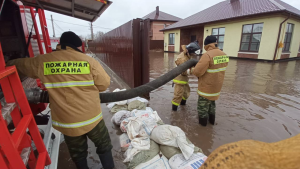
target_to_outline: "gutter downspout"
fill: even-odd
[[[273,61],[274,63],[277,55],[279,42],[282,28],[283,23],[284,23],[290,18],[291,14],[282,22],[281,23],[279,29],[279,30],[276,46],[275,53],[273,59]]]

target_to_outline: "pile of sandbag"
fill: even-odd
[[[131,111],[135,109],[141,110],[145,110],[148,103],[148,100],[140,97],[138,97],[131,99],[117,102],[109,103],[107,106],[109,109],[112,114],[113,112],[113,114],[122,110],[129,111]],[[123,89],[121,90],[117,88],[112,92],[119,92],[124,91],[127,89]]]
[[[184,132],[178,127],[164,124],[156,111],[149,107],[147,107],[149,101],[143,98],[138,97],[124,101],[116,102],[108,104],[108,107],[113,115],[111,122],[120,127],[120,128],[123,133],[120,137],[120,142],[121,148],[124,153],[125,160],[122,162],[126,163],[129,169],[175,169],[198,168],[203,164],[206,158],[201,149],[195,146],[187,138]],[[125,91],[117,89],[113,92]]]

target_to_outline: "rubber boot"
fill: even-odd
[[[87,163],[87,159],[81,159],[83,160],[75,161],[74,160],[75,166],[76,164],[77,169],[89,169]]]
[[[200,118],[199,116],[199,124],[201,124],[203,126],[207,126],[208,118],[207,117],[205,118]]]
[[[210,114],[209,116],[209,120],[210,124],[214,125],[215,123],[215,115]]]
[[[102,165],[104,169],[114,169],[114,163],[111,150],[103,154],[99,154],[99,157]]]
[[[172,109],[173,111],[177,111],[178,107],[179,106],[173,105],[172,104]]]
[[[180,104],[181,105],[186,105],[186,100],[182,100]]]

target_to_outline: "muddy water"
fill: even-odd
[[[210,125],[203,127],[198,124],[197,105],[197,78],[190,76],[191,95],[187,102],[187,106],[180,106],[177,112],[171,112],[171,102],[173,95],[172,83],[170,82],[154,91],[150,95],[150,107],[157,111],[165,123],[177,126],[186,132],[187,136],[194,144],[203,149],[204,153],[208,155],[215,149],[221,145],[231,142],[247,139],[252,139],[267,142],[276,142],[290,137],[300,133],[300,60],[273,64],[255,61],[231,59],[228,66],[223,87],[220,98],[216,103],[217,104],[216,125]],[[150,80],[154,80],[175,67],[174,60],[175,54],[161,53],[151,53],[150,60]],[[118,127],[111,124],[110,120],[112,116],[104,104],[102,104],[102,109],[107,127],[109,131],[113,146],[113,153],[116,169],[122,169],[127,167],[122,163],[123,157],[123,152],[121,152],[118,138],[121,132]],[[58,169],[73,169],[75,166],[70,158],[66,145],[63,142],[60,149]],[[88,164],[91,169],[100,169],[100,161],[96,153],[96,149],[90,141],[88,143],[89,147]],[[112,91],[116,88],[123,88],[126,86],[119,82],[114,82],[112,77],[111,85],[107,91]]]
[[[273,64],[255,61],[231,59],[228,66],[220,99],[216,101],[217,106],[216,115],[216,125],[213,126],[209,124],[207,127],[203,127],[198,124],[197,105],[197,84],[198,78],[190,76],[191,95],[187,102],[187,106],[181,106],[177,112],[171,112],[171,103],[174,87],[173,89],[170,82],[151,93],[150,106],[157,111],[165,123],[175,125],[183,129],[192,142],[203,149],[204,153],[208,155],[215,149],[221,145],[231,142],[247,139],[252,139],[267,142],[274,142],[285,139],[300,133],[300,60]],[[174,56],[177,54],[159,53],[152,53],[150,57],[150,76],[151,80],[155,79],[175,67],[174,62]]]

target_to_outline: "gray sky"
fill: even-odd
[[[160,11],[162,11],[181,18],[185,18],[192,15],[217,3],[224,0],[112,0],[113,4],[94,22],[94,32],[97,31],[107,32],[127,22],[132,19],[136,18],[140,18],[152,12],[156,9],[156,5],[160,7]],[[54,25],[56,32],[56,37],[60,36],[62,32],[71,30],[72,31],[79,35],[88,36],[86,35],[90,34],[89,22],[59,14],[47,11],[45,12],[50,36],[54,36],[53,35],[50,19],[52,13],[55,24]],[[300,0],[281,0],[283,1],[299,9],[300,9]],[[78,24],[78,25],[67,24],[69,23]]]

